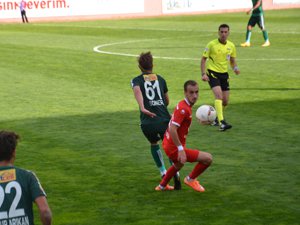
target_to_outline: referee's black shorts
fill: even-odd
[[[226,73],[221,73],[210,70],[208,70],[209,83],[210,87],[212,88],[216,86],[220,86],[222,90],[222,91],[226,91],[230,90],[229,83],[229,75],[226,71]]]

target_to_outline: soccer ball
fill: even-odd
[[[200,120],[200,122],[209,123],[213,122],[216,118],[217,112],[216,114],[216,110],[212,106],[208,105],[203,105],[199,107],[196,112],[196,118]]]

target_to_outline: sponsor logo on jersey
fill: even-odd
[[[6,170],[0,171],[0,183],[5,183],[7,182],[16,180],[16,173],[15,169],[10,169]]]
[[[157,75],[155,74],[144,74],[143,76],[145,81],[153,81],[157,80]]]

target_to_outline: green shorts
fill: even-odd
[[[141,124],[141,128],[144,135],[148,140],[150,143],[154,143],[160,140],[163,140],[164,134],[168,126],[168,122],[163,122],[159,123],[155,123],[145,124]]]
[[[257,23],[258,25],[260,28],[260,29],[264,30],[265,28],[264,20],[264,16],[262,15],[258,15],[260,16],[251,16],[248,22],[248,26],[251,25],[249,26],[254,27]]]

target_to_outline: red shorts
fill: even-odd
[[[178,151],[177,147],[171,147],[163,144],[163,147],[167,155],[174,163],[178,162]],[[198,156],[200,152],[199,150],[193,149],[189,149],[184,147],[184,150],[186,154],[187,160],[187,162],[194,162],[198,161]]]

